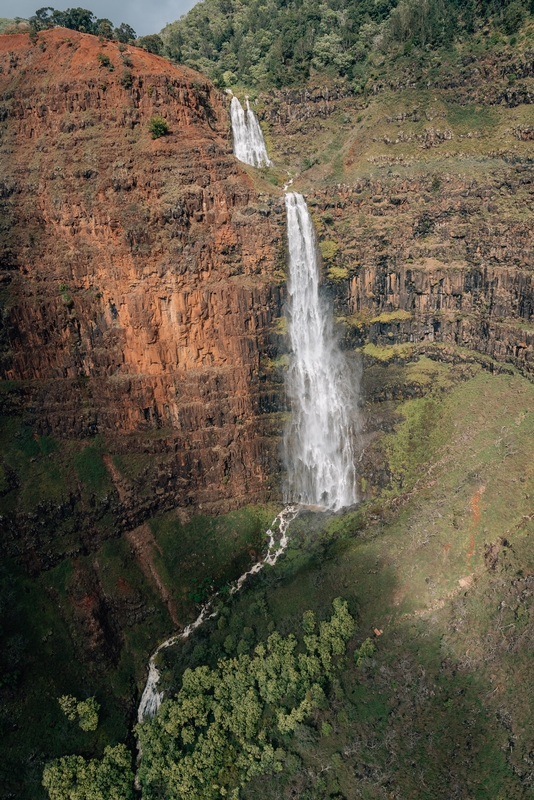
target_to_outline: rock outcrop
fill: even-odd
[[[326,272],[339,314],[346,324],[348,342],[361,345],[368,341],[381,346],[438,342],[466,348],[500,361],[509,362],[528,373],[534,371],[534,276],[532,271],[534,232],[532,218],[524,215],[523,210],[532,206],[532,170],[520,164],[502,168],[484,181],[451,174],[438,187],[432,174],[412,180],[362,181],[353,186],[341,186],[315,194],[316,217],[324,242],[336,236],[336,253],[326,265]],[[326,215],[329,224],[320,224]]]

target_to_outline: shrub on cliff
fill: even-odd
[[[159,138],[169,133],[169,128],[167,122],[160,116],[155,116],[150,119],[149,126],[153,139]]]
[[[110,59],[106,54],[100,52],[97,54],[97,58],[100,63],[100,66],[105,67],[111,72],[115,69]]]
[[[128,89],[132,87],[133,83],[133,77],[131,71],[127,69],[125,69],[120,77],[119,81],[124,88]]]

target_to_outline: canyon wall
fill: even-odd
[[[140,477],[166,505],[223,507],[266,498],[268,476],[278,470],[278,443],[271,437],[274,388],[259,373],[260,356],[271,352],[278,339],[271,322],[282,313],[283,291],[270,277],[282,258],[283,212],[264,214],[265,205],[232,153],[226,98],[203,76],[134,47],[128,48],[63,28],[41,33],[33,42],[27,34],[0,37],[0,200],[2,212],[0,374],[12,391],[4,395],[5,407],[23,409],[35,435],[86,441],[101,436],[112,454],[151,453],[156,466]],[[127,526],[154,508],[151,492],[143,500],[125,488]],[[164,117],[169,134],[153,140],[148,126],[152,117]]]
[[[436,344],[471,350],[531,373],[534,367],[534,175],[531,138],[531,104],[534,93],[533,51],[526,50],[523,54],[482,52],[478,61],[467,55],[458,64],[442,65],[435,75],[431,61],[365,90],[340,82],[298,90],[274,90],[260,94],[257,111],[269,126],[276,161],[299,173],[297,185],[305,194],[312,211],[324,263],[324,276],[347,347],[410,345],[415,352]]]

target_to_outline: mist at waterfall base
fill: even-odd
[[[284,452],[287,470],[286,501],[336,510],[357,503],[357,490],[354,447],[354,437],[358,427],[358,403],[357,380],[335,339],[332,312],[319,294],[319,263],[312,221],[304,197],[297,193],[286,193],[288,243],[289,247],[288,311],[291,360],[286,379],[286,389],[291,409],[291,419],[284,432]]]
[[[246,110],[242,107],[237,97],[233,95],[230,109],[233,137],[234,155],[242,162],[255,167],[267,167],[273,165],[268,156],[262,131],[256,116],[250,108],[248,97],[246,101]]]

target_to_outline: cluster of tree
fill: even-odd
[[[163,30],[162,35],[169,57],[204,72],[220,85],[231,85],[237,82],[265,87],[291,85],[307,79],[313,70],[354,79],[362,73],[362,65],[374,50],[390,51],[408,46],[440,46],[450,44],[455,37],[473,33],[476,28],[490,20],[509,34],[517,30],[527,14],[534,12],[534,0],[202,0],[186,15]]]
[[[60,11],[50,7],[44,7],[37,10],[29,20],[31,27],[37,31],[45,30],[54,27],[63,27],[104,37],[109,39],[113,38],[120,42],[127,43],[136,39],[136,33],[130,25],[123,23],[114,28],[112,23],[109,19],[96,17],[90,10],[78,7]]]
[[[106,747],[102,759],[87,760],[79,755],[65,756],[51,763],[45,768],[43,776],[43,785],[47,790],[51,800],[129,800],[134,797],[133,787],[134,779],[131,754],[125,745],[121,744],[112,747]]]
[[[354,633],[355,622],[348,610],[346,602],[338,598],[334,602],[334,612],[330,619],[317,625],[313,612],[306,612],[303,619],[304,636],[301,644],[293,634],[283,638],[276,632],[255,648],[254,655],[241,654],[234,658],[221,659],[216,669],[202,666],[184,671],[181,689],[175,698],[164,702],[156,718],[137,727],[142,757],[138,774],[143,790],[143,797],[152,800],[163,797],[169,800],[214,800],[223,796],[237,798],[241,787],[255,775],[282,770],[285,753],[280,747],[284,737],[292,734],[314,710],[327,704],[324,688],[333,674],[336,657],[344,655],[347,641]]]
[[[97,729],[98,725],[100,705],[93,696],[84,701],[79,701],[73,696],[69,695],[65,695],[60,697],[58,701],[63,712],[70,721],[78,720],[79,727],[85,731],[93,731]]]
[[[156,34],[152,34],[137,38],[135,30],[128,24],[123,22],[117,27],[113,27],[113,23],[108,18],[98,18],[90,10],[78,7],[60,11],[50,7],[44,7],[37,10],[29,20],[30,27],[35,32],[57,27],[64,27],[69,29],[92,34],[107,39],[112,39],[124,44],[133,43],[137,46],[141,47],[154,54],[163,54],[164,44],[160,36]]]
[[[337,597],[331,619],[317,623],[313,611],[303,614],[303,634],[301,638],[272,633],[266,642],[257,645],[252,655],[242,653],[233,658],[220,659],[215,669],[202,666],[184,671],[181,688],[175,697],[164,702],[155,718],[138,725],[136,730],[142,755],[137,777],[141,784],[143,799],[190,800],[212,800],[223,797],[237,798],[241,787],[255,775],[282,770],[285,754],[280,746],[316,709],[327,708],[326,689],[356,627],[345,601]],[[134,795],[131,756],[124,745],[106,748],[103,758],[88,761],[77,755],[63,757],[49,764],[44,771],[43,782],[51,800],[128,800]],[[67,713],[78,715],[80,706],[74,698],[66,697],[61,699]],[[359,654],[369,656],[369,646]]]

